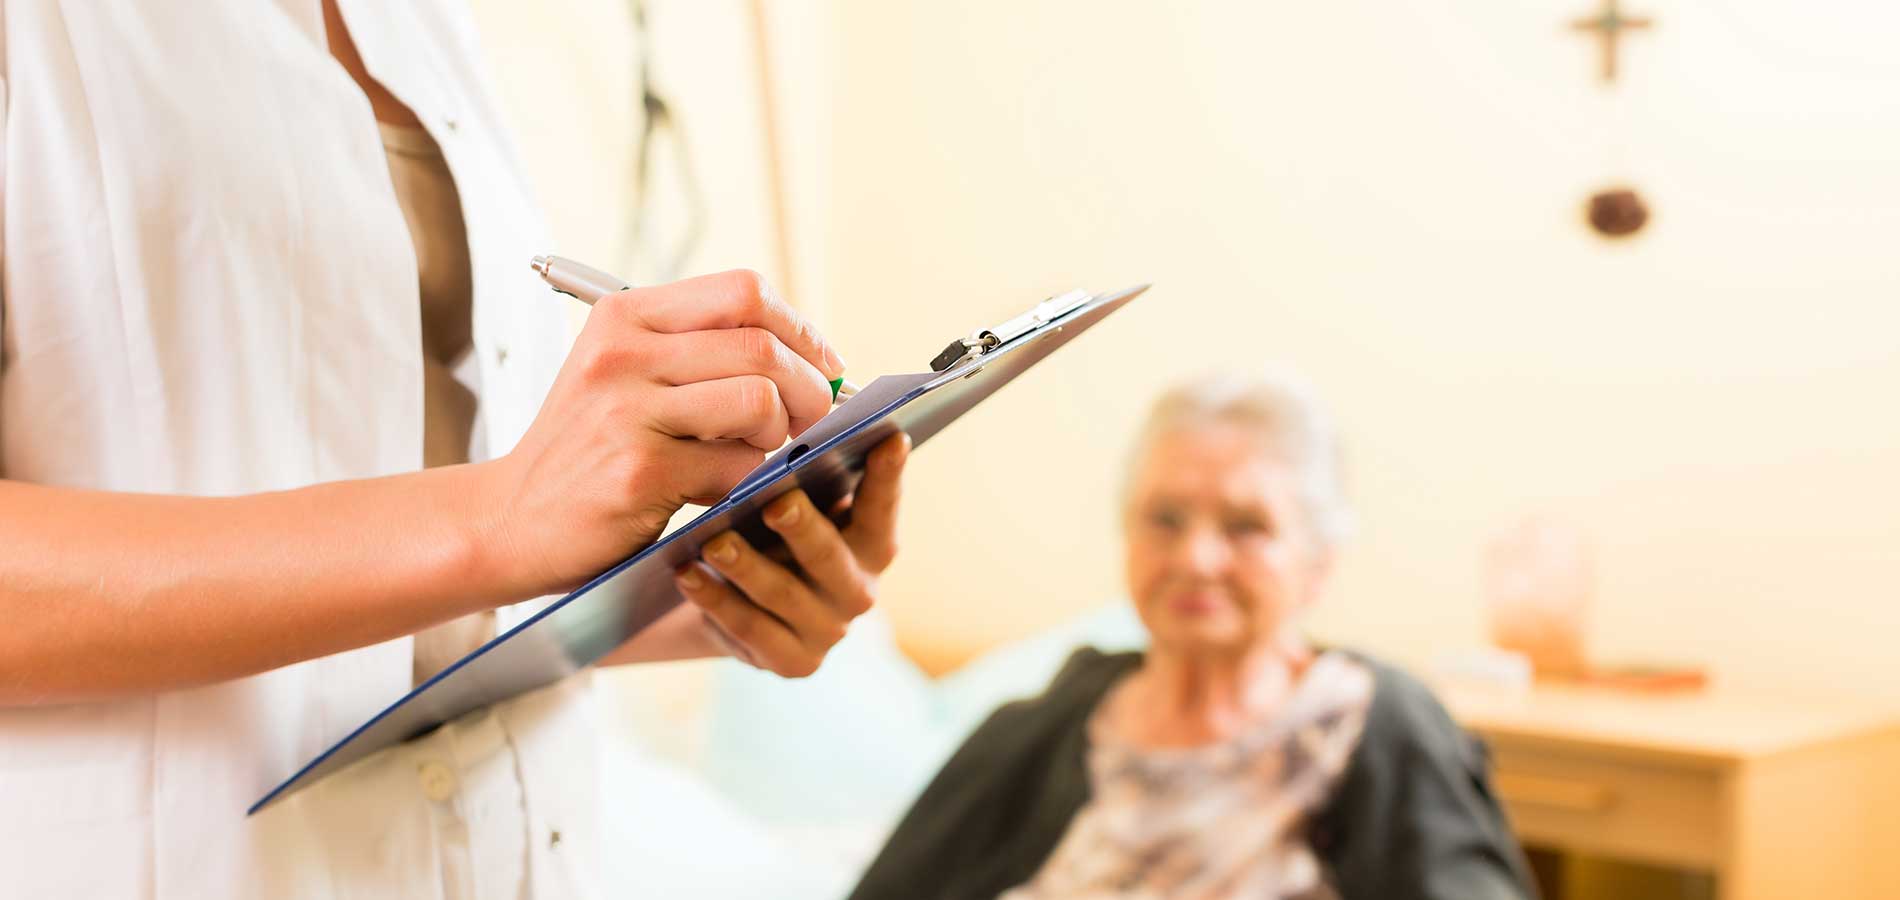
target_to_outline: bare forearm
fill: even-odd
[[[829,381],[844,371],[838,355],[751,272],[733,272],[611,295],[599,301],[529,429],[505,456],[489,462],[264,495],[217,499],[86,492],[0,481],[0,706],[68,702],[176,688],[234,678],[408,634],[466,613],[575,586],[654,541],[681,504],[722,496],[760,464],[767,452],[832,408]],[[751,648],[760,660],[806,669],[842,635],[842,625],[818,614],[781,618],[775,631],[766,610],[723,593],[695,598],[728,642],[744,646],[748,634],[774,645]],[[613,661],[675,658],[721,652],[697,617],[684,615],[614,653]],[[806,612],[830,603],[788,571],[743,587],[750,598]],[[863,612],[855,603],[839,602],[831,619]]]
[[[388,478],[331,483],[292,491],[227,498],[202,498],[81,491],[0,481],[0,661],[0,705],[71,702],[190,686],[239,677],[408,634],[458,615],[533,596],[532,586],[514,584],[487,536],[478,466],[459,466]]]

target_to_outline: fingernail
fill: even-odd
[[[826,345],[824,349],[825,357],[830,369],[827,374],[832,377],[841,376],[847,368],[845,362],[833,347]]]
[[[703,586],[704,579],[695,566],[690,564],[677,573],[677,581],[683,587],[689,590],[696,590]]]
[[[793,500],[786,500],[777,504],[768,517],[770,524],[776,527],[789,526],[796,523],[800,516],[800,504]]]
[[[736,546],[737,538],[729,533],[717,538],[709,544],[707,551],[708,557],[716,563],[729,564],[736,560],[738,553]]]
[[[911,440],[907,433],[900,433],[895,441],[896,446],[885,451],[880,461],[884,470],[893,470],[900,466],[907,457],[911,444]]]

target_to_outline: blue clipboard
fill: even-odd
[[[444,669],[332,745],[252,805],[250,815],[370,754],[421,735],[468,712],[547,686],[597,661],[683,602],[673,583],[673,570],[698,554],[705,540],[734,528],[764,552],[783,545],[761,521],[761,508],[785,493],[802,487],[821,510],[854,491],[869,450],[900,430],[909,433],[914,449],[1030,367],[1146,290],[1145,285],[1110,294],[1092,295],[1077,290],[1042,302],[1024,314],[951,343],[931,364],[931,372],[880,377],[766,460],[715,505],[688,523]]]

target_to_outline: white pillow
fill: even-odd
[[[1128,603],[1117,601],[1042,633],[992,650],[934,683],[899,651],[887,617],[877,609],[858,620],[812,678],[788,681],[732,661],[639,669],[597,681],[608,725],[602,773],[609,886],[643,896],[819,898],[844,895],[907,807],[966,736],[1001,703],[1041,692],[1070,653],[1084,644],[1111,651],[1145,647],[1147,637]]]
[[[892,824],[968,734],[1002,702],[1040,693],[1069,654],[1084,644],[1112,651],[1146,646],[1146,634],[1128,603],[1117,601],[1055,628],[993,650],[935,683],[898,650],[888,619],[877,610],[862,618],[811,679],[788,681],[732,663],[718,668],[701,773],[742,807],[769,822],[800,825]]]
[[[1124,600],[1117,600],[1049,629],[991,650],[938,681],[937,690],[942,726],[956,733],[959,743],[999,706],[1012,700],[1041,694],[1068,657],[1078,648],[1090,645],[1107,653],[1146,648],[1149,638],[1130,604]]]
[[[847,637],[832,649],[819,672],[804,680],[786,680],[730,661],[717,669],[712,694],[714,701],[701,773],[745,809],[770,823],[802,826],[891,825],[961,736],[946,733],[939,723],[933,683],[897,647],[888,617],[875,609],[854,622]]]
[[[855,883],[864,862],[838,854],[814,853],[764,826],[711,789],[695,775],[642,751],[638,746],[609,737],[599,766],[603,896],[724,900],[830,900],[845,895]]]

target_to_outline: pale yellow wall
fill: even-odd
[[[1886,636],[1900,631],[1900,418],[1889,412],[1900,381],[1900,257],[1891,250],[1900,215],[1900,70],[1887,51],[1900,37],[1900,14],[1875,5],[1752,0],[1656,6],[1661,28],[1630,40],[1620,101],[1595,88],[1593,47],[1565,31],[1573,3],[1342,0],[1328,4],[768,2],[797,280],[787,290],[839,342],[857,377],[918,368],[947,337],[1055,290],[1155,280],[1157,290],[921,453],[909,485],[904,558],[884,587],[908,644],[952,659],[1075,613],[1120,591],[1110,495],[1123,443],[1157,385],[1212,366],[1278,362],[1307,373],[1343,419],[1365,528],[1315,626],[1321,634],[1416,659],[1480,642],[1480,552],[1490,537],[1526,513],[1541,512],[1587,529],[1597,542],[1600,596],[1593,636],[1605,655],[1703,659],[1731,678],[1817,690],[1848,681],[1900,698]],[[637,125],[625,5],[612,0],[476,1],[501,89],[564,253],[612,262],[624,227],[625,153]],[[692,271],[745,265],[777,273],[746,3],[653,0],[660,80],[685,116],[714,205],[713,227]],[[1657,207],[1651,231],[1629,246],[1604,246],[1576,224],[1580,198],[1614,176],[1634,179]]]
[[[560,252],[640,281],[647,280],[655,260],[629,257],[626,242],[631,201],[633,148],[644,119],[635,83],[639,59],[629,4],[623,0],[472,0],[503,111],[513,125],[528,171],[550,220]],[[777,277],[763,140],[759,131],[759,83],[748,6],[743,0],[648,0],[655,84],[673,108],[691,149],[710,210],[708,230],[684,269],[689,274],[747,266]],[[682,215],[670,157],[655,159],[655,202],[665,235],[658,246],[674,248]]]
[[[1551,1],[1337,0],[1327,3],[869,2],[838,3],[825,257],[829,329],[858,374],[916,370],[951,336],[1059,289],[1155,281],[1156,290],[947,433],[918,457],[908,487],[903,558],[883,588],[909,644],[955,658],[1114,597],[1121,586],[1110,486],[1131,427],[1157,386],[1210,367],[1280,362],[1308,374],[1342,418],[1365,527],[1314,627],[1320,634],[1416,659],[1481,642],[1480,555],[1489,538],[1526,513],[1541,512],[1586,529],[1596,540],[1600,592],[1593,638],[1606,655],[1707,659],[1726,677],[1811,691],[1849,684],[1900,699],[1892,642],[1900,627],[1900,163],[1900,15],[1876,4],[1652,3],[1660,28],[1629,40],[1620,105],[1594,84],[1595,49],[1563,25],[1590,4]],[[1634,178],[1657,210],[1649,233],[1627,246],[1606,246],[1578,225],[1581,198],[1612,175]]]

